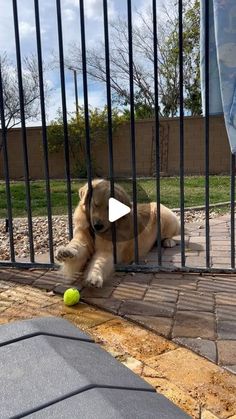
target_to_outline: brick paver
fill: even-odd
[[[177,338],[173,340],[179,344],[180,344],[189,348],[195,352],[200,354],[212,361],[215,362],[217,361],[216,343],[213,341],[207,339],[199,338]]]
[[[149,315],[156,316],[171,317],[174,315],[175,307],[175,303],[165,302],[154,303],[132,300],[128,300],[130,301],[125,301],[121,306],[119,310],[118,314],[123,315]]]
[[[236,306],[233,306],[229,304],[230,305],[221,305],[217,306],[216,304],[216,316],[217,320],[223,321],[227,320],[231,321],[236,322]]]
[[[217,342],[218,352],[219,364],[222,365],[235,365],[236,363],[236,352],[235,350],[236,340],[221,340]]]
[[[147,287],[147,285],[140,283],[130,282],[126,281],[128,282],[123,282],[113,293],[113,297],[118,299],[125,300],[131,300],[129,299],[136,300],[142,300],[145,294]]]
[[[131,320],[136,323],[140,324],[148,329],[158,333],[167,338],[171,338],[171,332],[173,324],[173,319],[171,318],[164,317],[144,316],[130,315],[126,315],[126,318]]]
[[[212,294],[204,294],[203,292],[193,291],[189,292],[185,292],[181,291],[179,294],[179,297],[177,307],[178,311],[184,310],[191,311],[213,312],[214,306],[214,299]]]
[[[198,311],[180,311],[178,310],[176,314],[172,334],[173,338],[180,337],[191,337],[200,338],[215,339],[215,323],[214,314],[212,313]]]
[[[146,302],[155,302],[153,303],[167,302],[176,303],[176,302],[178,298],[178,292],[177,290],[160,288],[153,285],[147,291],[143,299]]]
[[[224,320],[222,321],[218,321],[217,324],[217,334],[219,341],[220,339],[225,340],[229,340],[233,339],[236,340],[236,321]]]

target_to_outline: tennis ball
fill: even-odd
[[[64,304],[68,306],[72,306],[78,303],[80,299],[80,292],[75,288],[70,288],[66,290],[63,297],[64,303]]]

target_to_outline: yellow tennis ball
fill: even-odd
[[[70,288],[66,290],[63,297],[64,303],[64,304],[68,306],[72,306],[78,303],[80,299],[80,292],[75,288]]]

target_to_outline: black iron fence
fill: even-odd
[[[138,201],[137,192],[136,157],[134,85],[133,76],[132,1],[127,0],[128,50],[130,114],[130,136],[131,158],[133,217],[134,243],[134,264],[126,266],[117,266],[117,270],[138,271],[156,271],[164,269],[199,272],[204,271],[212,272],[216,270],[233,272],[235,268],[235,158],[232,154],[230,171],[231,185],[230,226],[230,252],[231,262],[227,268],[212,269],[210,259],[211,253],[210,238],[209,161],[210,157],[209,148],[209,7],[208,1],[204,1],[205,13],[205,177],[205,267],[192,266],[186,266],[185,225],[185,192],[184,183],[185,179],[184,160],[185,150],[184,111],[184,85],[183,74],[184,62],[183,39],[183,0],[178,0],[179,26],[178,31],[179,39],[178,57],[179,69],[179,150],[180,154],[179,169],[180,218],[181,224],[181,262],[179,267],[166,267],[162,260],[161,236],[157,234],[156,263],[143,263],[139,258],[138,245],[137,208]],[[14,221],[12,212],[11,181],[9,173],[7,131],[5,121],[2,72],[0,67],[0,97],[2,152],[4,165],[8,228],[7,234],[9,238],[10,260],[0,260],[0,266],[25,267],[54,267],[54,260],[53,227],[48,154],[48,145],[45,103],[43,62],[42,55],[39,1],[34,0],[34,4],[36,35],[42,130],[42,144],[44,156],[45,182],[47,205],[48,235],[48,262],[37,262],[35,255],[32,219],[31,196],[31,184],[29,170],[27,135],[24,108],[24,89],[22,77],[22,67],[21,44],[19,33],[18,4],[17,0],[12,0],[14,23],[16,58],[18,79],[22,143],[24,159],[24,180],[25,184],[28,227],[29,257],[28,261],[17,259],[15,253]],[[61,8],[61,0],[55,0],[56,4],[61,93],[61,104],[63,121],[65,172],[67,191],[68,239],[72,238],[73,233],[72,218],[71,177],[67,112],[64,51],[63,50],[63,34]],[[153,32],[153,57],[154,65],[153,70],[155,107],[154,105],[155,121],[155,170],[157,213],[157,223],[159,232],[161,227],[160,210],[161,199],[160,182],[160,125],[158,79],[159,75],[158,66],[158,37],[157,33],[158,17],[156,0],[152,0]],[[114,182],[115,178],[114,165],[112,119],[112,96],[110,67],[109,22],[107,0],[103,0],[103,16],[104,30],[107,120],[108,125],[107,136],[109,155],[109,176],[111,188],[111,197],[114,197]],[[82,71],[86,141],[86,154],[87,180],[91,191],[92,187],[92,168],[89,111],[86,37],[85,24],[84,0],[79,0],[78,4],[80,19],[80,32],[82,60]],[[116,262],[116,233],[114,225],[112,233],[114,249],[114,259]]]

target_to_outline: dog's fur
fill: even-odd
[[[74,213],[74,236],[67,246],[61,246],[56,253],[56,257],[60,264],[64,275],[71,281],[77,280],[81,278],[83,285],[88,286],[102,287],[103,282],[110,278],[113,271],[113,256],[112,233],[111,224],[108,219],[108,203],[110,196],[110,182],[102,179],[96,179],[92,181],[92,196],[89,206],[88,186],[87,184],[79,190],[80,201]],[[132,205],[128,196],[121,186],[115,184],[115,198],[131,208],[131,212],[115,222],[116,228],[116,239],[117,263],[123,263],[128,264],[132,262],[134,258],[133,219]],[[140,258],[145,256],[155,244],[157,236],[157,203],[137,204],[138,232],[138,249]],[[179,221],[175,214],[164,206],[160,205],[161,233],[161,238],[164,247],[172,247],[176,244],[172,238],[179,233]]]

